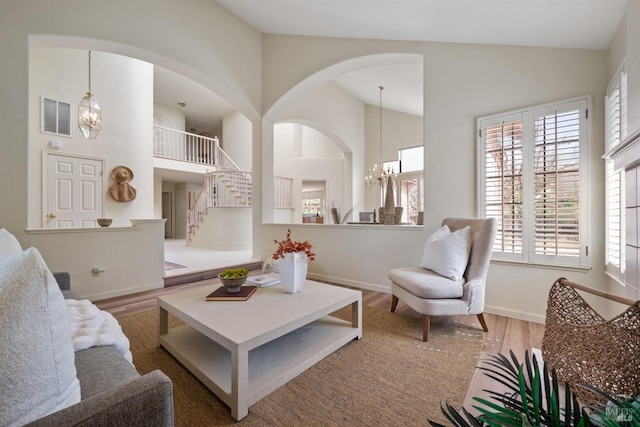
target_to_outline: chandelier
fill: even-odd
[[[385,88],[383,86],[379,86],[380,95],[379,96],[379,112],[380,116],[379,123],[380,130],[379,145],[379,163],[375,163],[372,167],[368,169],[368,173],[365,176],[365,180],[366,188],[371,189],[376,186],[383,187],[386,183],[386,177],[394,173],[392,168],[389,166],[385,172],[382,161],[382,92]]]
[[[88,90],[82,100],[78,105],[78,124],[84,138],[89,139],[95,139],[101,128],[101,110],[91,91],[91,49],[88,52]]]

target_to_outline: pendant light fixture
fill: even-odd
[[[91,91],[91,49],[88,52],[88,90],[86,94],[78,105],[78,124],[82,134],[85,139],[95,139],[101,128],[101,110]]]
[[[390,167],[386,172],[383,168],[382,157],[382,92],[385,88],[383,86],[379,86],[380,95],[379,96],[379,116],[380,114],[379,123],[379,135],[380,133],[379,142],[379,163],[375,163],[373,167],[368,169],[368,172],[365,177],[366,188],[371,189],[377,185],[382,188],[386,183],[385,177],[390,174],[393,174],[393,171]]]

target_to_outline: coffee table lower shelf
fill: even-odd
[[[159,335],[159,344],[167,350],[230,408],[235,419],[240,420],[249,413],[247,408],[352,340],[360,338],[362,328],[355,328],[352,323],[330,316],[325,316],[317,320],[253,349],[248,351],[248,376],[234,371],[231,351],[218,344],[188,325],[171,329],[165,334]],[[238,383],[239,393],[234,397],[232,382],[234,376],[249,378],[246,386]]]

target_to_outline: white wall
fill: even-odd
[[[293,150],[296,137],[295,133],[301,130],[301,125],[287,124],[274,125],[274,140],[273,144],[274,162],[273,168],[275,176],[280,176],[292,178],[291,170],[294,156]]]
[[[301,146],[301,157],[312,159],[344,159],[344,153],[338,148],[334,142],[330,140],[327,136],[316,130],[307,126],[297,125],[300,126],[302,131]]]
[[[71,274],[71,289],[82,298],[98,300],[160,288],[164,286],[163,278],[164,272],[164,220],[134,220],[126,227],[93,228],[69,230],[32,230],[20,237],[23,248],[34,246],[38,248],[51,271],[65,271]],[[94,267],[105,271],[98,274],[91,273]]]
[[[45,226],[46,207],[43,203],[42,151],[105,158],[106,191],[114,182],[110,177],[111,171],[115,166],[122,165],[129,167],[134,173],[134,178],[129,184],[138,190],[136,199],[125,203],[117,202],[104,193],[104,217],[113,219],[112,226],[129,226],[131,218],[153,218],[153,165],[151,156],[153,137],[152,121],[153,111],[153,69],[151,64],[126,57],[97,51],[92,51],[92,91],[102,110],[102,128],[94,140],[84,139],[77,127],[77,105],[87,90],[87,51],[80,49],[48,48],[30,48],[29,60],[29,228],[41,228]],[[40,96],[72,103],[73,137],[67,138],[40,132]],[[64,142],[60,150],[53,149],[47,144],[54,139]]]
[[[153,106],[154,110],[154,125],[158,125],[163,127],[181,131],[186,131],[186,121],[185,114],[181,111],[155,102]]]
[[[91,232],[26,233],[25,229],[31,225],[29,211],[32,207],[29,197],[30,191],[39,191],[40,182],[33,183],[27,174],[30,169],[30,107],[33,102],[29,89],[30,47],[65,47],[124,55],[158,65],[184,75],[218,94],[259,126],[256,132],[260,132],[261,86],[261,35],[210,0],[186,0],[178,2],[148,0],[126,1],[71,0],[63,2],[43,2],[36,0],[3,0],[0,4],[0,66],[0,149],[0,177],[7,184],[0,187],[0,225],[13,233],[24,246],[37,246],[52,269],[70,271],[73,289],[82,289],[81,296],[104,294],[101,289],[95,292],[87,276],[95,260],[107,260],[110,274],[100,281],[102,289],[108,289],[112,296],[152,287],[162,287],[163,226],[150,227],[150,238],[140,239],[140,232],[119,232],[116,228]],[[145,171],[135,169],[136,177],[132,183],[138,189],[138,198],[148,198],[145,205],[147,219],[153,216],[153,177],[150,169],[149,184],[141,188],[137,174],[147,175]],[[118,90],[112,87],[105,88],[99,97],[99,86],[107,82],[94,74],[94,90],[103,110],[103,122],[106,127],[111,115],[102,100],[109,97],[105,91]],[[123,127],[122,133],[112,134],[108,141],[112,144],[134,145],[139,141],[129,139],[127,129]],[[79,88],[78,101],[86,90],[86,63],[84,59],[77,67]],[[117,158],[114,152],[113,160],[123,164],[130,160]],[[154,122],[151,111],[148,116],[148,127]],[[100,67],[96,55],[95,72]],[[122,216],[130,218],[132,214],[121,212]]]
[[[154,178],[154,210],[153,219],[162,219],[162,177],[157,175]]]
[[[287,209],[281,208],[283,209],[274,209],[273,223],[278,224],[293,224],[295,220],[294,219],[294,213],[293,209]]]
[[[201,247],[219,250],[250,250],[252,247],[252,212],[250,208],[244,207],[218,207],[207,209],[207,213],[193,236],[189,246],[196,247]]]
[[[241,170],[247,171],[251,171],[252,165],[252,125],[250,121],[237,111],[223,117],[223,125],[222,138],[221,142],[223,149],[232,160],[238,165]]]
[[[589,271],[556,269],[508,264],[492,264],[489,274],[486,300],[487,311],[540,321],[544,318],[548,289],[557,277],[564,276],[574,281],[598,288],[607,288],[604,272],[604,214],[603,163],[600,157],[603,151],[603,98],[606,85],[606,61],[604,51],[457,44],[338,39],[265,35],[263,39],[263,102],[265,111],[311,75],[316,82],[324,69],[353,58],[376,54],[399,53],[416,53],[424,56],[424,77],[425,206],[425,227],[401,228],[373,226],[313,226],[296,226],[293,230],[294,238],[309,239],[318,250],[317,261],[310,266],[310,274],[383,290],[389,290],[388,270],[393,267],[418,265],[426,237],[435,230],[445,216],[476,216],[476,117],[586,94],[593,96],[590,160],[590,252],[592,267]],[[282,238],[286,227],[273,225],[258,229],[254,241],[256,255],[264,252],[273,238]]]

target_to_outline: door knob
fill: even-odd
[[[56,214],[55,213],[51,213],[47,216],[51,219],[52,219],[56,218]]]

